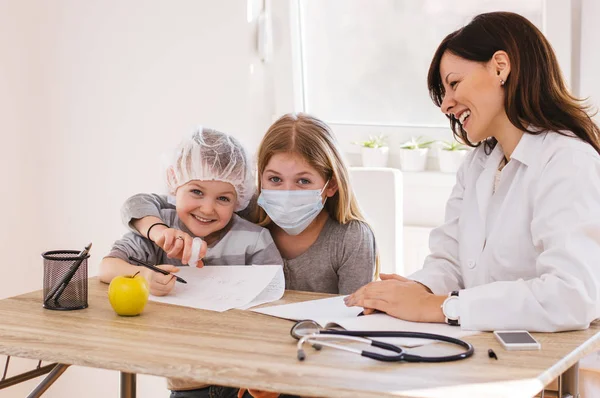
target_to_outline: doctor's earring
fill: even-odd
[[[505,79],[504,81],[501,77],[500,79],[500,83],[502,87],[505,83]],[[497,71],[497,75],[500,76],[500,71]]]

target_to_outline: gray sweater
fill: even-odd
[[[219,239],[208,247],[207,253],[203,260],[205,265],[282,265],[283,261],[268,230],[252,223],[234,214],[229,224],[223,229]],[[153,215],[159,217],[169,226],[183,231],[194,236],[180,220],[177,215],[175,208],[169,202],[165,208],[159,209],[150,203],[154,204],[154,195],[136,195],[128,200],[125,206],[122,210],[122,214],[132,232],[128,233],[121,239],[115,242],[108,256],[122,259],[129,262],[128,256],[133,256],[154,264],[169,264],[177,266],[183,266],[180,260],[168,257],[162,249],[132,228],[129,221],[135,218],[141,218],[146,215]]]
[[[367,224],[359,221],[352,221],[346,224],[341,224],[329,218],[316,241],[310,248],[300,255],[292,259],[283,259],[286,289],[339,294],[350,294],[362,286],[372,281],[374,277],[376,248],[373,232]],[[171,209],[174,213],[174,205],[168,201],[168,197],[152,194],[139,194],[128,199],[122,209],[122,221],[131,228],[130,221],[147,216],[156,216],[166,221],[164,217],[166,209]],[[268,231],[234,215],[235,220],[240,220],[266,232],[271,243],[272,239]],[[225,258],[228,254],[228,249],[224,247],[220,258]],[[282,264],[275,262],[264,262],[261,264]]]

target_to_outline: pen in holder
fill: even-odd
[[[81,252],[67,250],[57,251],[49,251],[42,254],[44,261],[44,276],[43,291],[44,297],[43,304],[44,308],[55,310],[68,310],[83,309],[88,307],[87,261],[89,257],[89,252],[90,244]]]

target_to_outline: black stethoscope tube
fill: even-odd
[[[422,332],[382,331],[369,332],[363,331],[320,330],[318,334],[329,335],[341,335],[357,337],[392,338],[418,338],[432,340],[442,341],[461,346],[467,350],[453,355],[434,357],[425,357],[404,352],[401,348],[395,345],[373,340],[371,344],[372,346],[400,353],[396,356],[392,356],[384,355],[367,351],[363,351],[360,355],[378,360],[392,362],[396,361],[417,362],[447,362],[465,359],[473,355],[474,349],[471,344],[459,339],[447,336]]]

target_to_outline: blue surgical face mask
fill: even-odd
[[[298,235],[307,228],[310,223],[314,220],[324,207],[324,202],[321,196],[329,181],[324,186],[321,190],[262,190],[257,202],[265,211],[272,221],[290,235]]]

